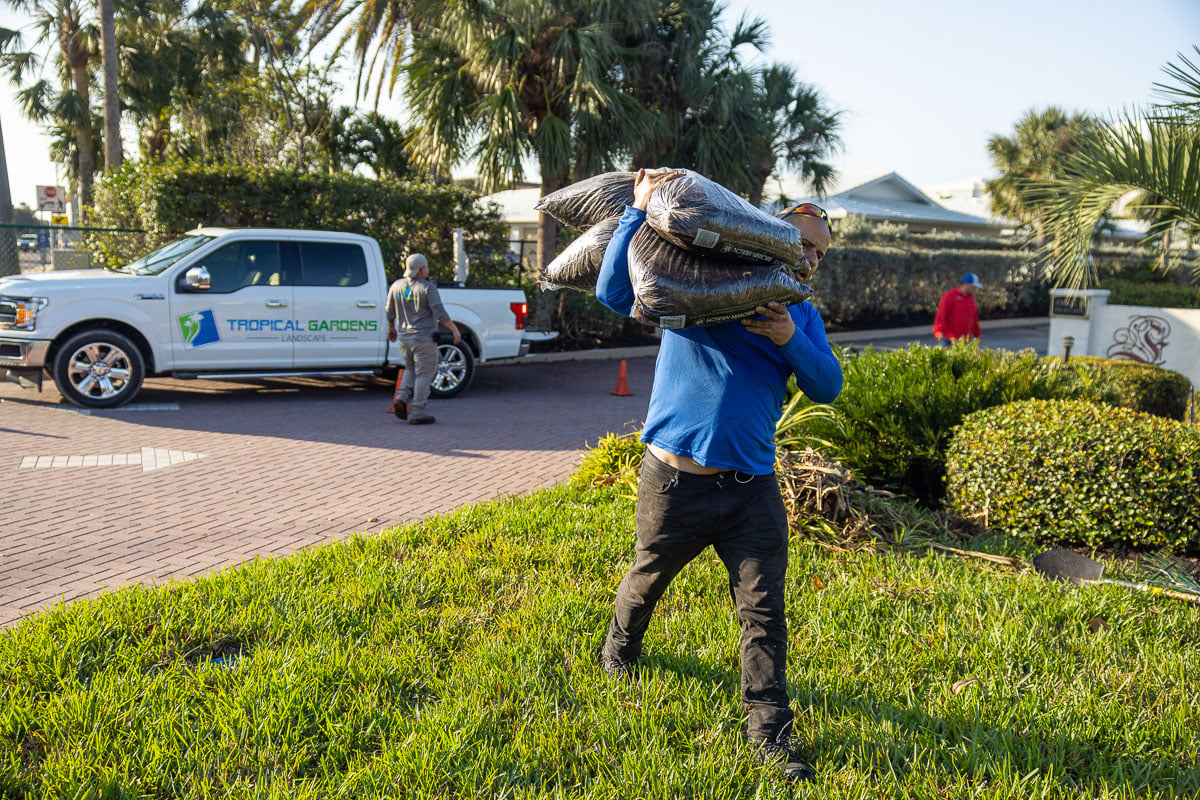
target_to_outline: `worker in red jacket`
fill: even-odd
[[[947,291],[940,299],[933,326],[933,334],[939,341],[946,340],[953,341],[964,337],[981,338],[981,331],[975,297],[977,290],[983,286],[979,278],[975,273],[968,273],[963,276],[959,285]]]

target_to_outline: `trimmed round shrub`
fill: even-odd
[[[1110,359],[1095,357],[1070,358],[1068,365],[1076,369],[1090,371],[1099,381],[1112,389],[1116,395],[1115,404],[1130,409],[1182,421],[1187,411],[1191,389],[1190,380],[1180,373],[1153,365],[1122,359]]]
[[[967,416],[956,430],[947,451],[948,503],[960,513],[982,517],[987,526],[1017,537],[1091,546],[1167,547],[1178,552],[1200,550],[1200,494],[1196,491],[1200,472],[1200,428],[1125,409],[1074,400],[1034,400],[987,409]]]
[[[961,341],[948,348],[914,345],[899,351],[868,350],[842,359],[845,387],[832,406],[834,417],[810,419],[801,432],[832,445],[832,450],[861,479],[877,487],[909,494],[930,506],[939,506],[945,489],[945,451],[953,429],[969,412],[1026,399],[1078,398],[1115,403],[1117,394],[1106,382],[1061,366],[1061,360],[1043,359],[1030,350],[1015,353],[981,348],[975,343]]]

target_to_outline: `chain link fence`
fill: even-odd
[[[87,232],[100,229],[87,227],[9,224],[0,224],[0,276],[35,273],[55,270],[84,269],[99,265],[93,263],[85,246],[84,237]]]

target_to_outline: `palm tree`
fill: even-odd
[[[323,40],[347,19],[351,18],[335,48],[335,57],[353,41],[353,54],[358,64],[356,84],[356,99],[368,90],[371,83],[375,82],[375,101],[376,107],[385,83],[390,97],[403,71],[403,59],[406,43],[405,37],[409,27],[413,23],[415,0],[305,0],[297,19],[297,27],[312,26],[314,43]]]
[[[1130,112],[1094,130],[1064,166],[1061,176],[1049,183],[1040,199],[1046,210],[1046,226],[1052,237],[1043,249],[1049,275],[1057,285],[1081,288],[1094,284],[1098,277],[1089,257],[1095,229],[1117,199],[1133,191],[1143,192],[1142,207],[1154,211],[1155,219],[1146,238],[1156,237],[1178,225],[1193,229],[1200,225],[1200,67],[1179,53],[1180,64],[1168,64],[1164,70],[1176,83],[1155,85],[1169,101],[1145,111]]]
[[[1041,244],[1045,239],[1041,189],[1045,183],[1056,180],[1062,173],[1063,163],[1096,124],[1094,119],[1084,114],[1066,112],[1054,106],[1041,110],[1031,109],[1018,121],[1012,136],[994,136],[989,139],[988,151],[1000,176],[985,183],[995,213],[1034,227],[1037,242]]]
[[[122,146],[120,134],[120,103],[118,91],[118,70],[114,12],[114,0],[99,0],[98,5],[100,20],[101,60],[104,79],[103,86],[103,104],[105,169],[113,169],[120,166],[122,159]]]
[[[679,127],[668,130],[671,147],[663,157],[667,165],[685,165],[739,194],[752,194],[755,185],[754,166],[766,156],[762,151],[769,137],[761,104],[763,92],[759,73],[746,67],[740,54],[746,47],[760,52],[767,46],[766,23],[761,20],[740,20],[731,34],[726,34],[719,25],[720,9],[714,6],[710,24],[703,43],[691,62],[679,64],[679,87],[683,89],[682,114],[674,116]]]
[[[759,110],[765,134],[759,142],[759,158],[752,163],[751,176],[754,182],[747,198],[753,205],[760,205],[767,180],[776,173],[780,161],[810,185],[816,194],[822,196],[835,173],[833,168],[825,159],[840,146],[840,112],[829,109],[817,89],[799,80],[791,68],[775,64],[760,71],[758,100],[754,104]]]
[[[712,107],[724,111],[741,105],[722,95],[713,96],[714,89],[723,89],[731,84],[714,82],[713,73],[718,69],[729,69],[728,59],[741,68],[739,49],[745,46],[761,49],[766,42],[762,23],[750,23],[742,26],[731,36],[724,35],[719,26],[720,9],[713,0],[680,0],[660,5],[655,18],[643,25],[621,31],[621,45],[637,55],[625,65],[623,89],[653,114],[655,123],[639,140],[630,142],[632,168],[638,169],[685,163],[674,161],[682,132],[694,123],[697,109]],[[702,126],[697,141],[704,142]]]
[[[246,57],[252,45],[251,33],[226,4],[203,3],[185,17],[182,0],[121,0],[127,9],[122,50],[125,62],[122,93],[142,129],[143,153],[156,158],[156,147],[161,141],[164,153],[177,154],[192,160],[227,162],[238,148],[233,144],[247,128],[258,127],[273,103],[259,102],[265,93],[258,85],[258,67]]]
[[[119,0],[121,60],[120,92],[140,130],[139,143],[143,156],[152,160],[163,159],[172,143],[171,125],[179,100],[195,89],[200,73],[198,66],[207,50],[189,28],[186,10],[179,0]]]
[[[647,139],[631,143],[633,168],[685,164],[759,205],[766,182],[782,162],[822,190],[834,172],[823,160],[838,144],[839,115],[827,109],[817,90],[799,81],[793,70],[780,64],[754,69],[743,63],[743,51],[763,51],[767,45],[766,22],[743,18],[729,34],[721,28],[721,7],[711,0],[680,0],[663,5],[653,26],[627,31],[621,43],[638,54],[626,70],[625,89],[656,116]]]
[[[633,56],[614,39],[614,32],[644,26],[655,17],[656,4],[648,0],[583,4],[570,0],[548,0],[536,3],[502,0],[486,5],[468,0],[457,0],[418,10],[413,25],[413,49],[406,92],[416,123],[410,139],[416,163],[445,179],[452,167],[470,157],[477,158],[483,192],[510,186],[523,180],[527,158],[537,162],[543,196],[566,185],[572,176],[584,177],[614,167],[617,143],[646,137],[652,122],[650,114],[619,86],[622,62]],[[543,268],[556,253],[557,223],[544,213],[539,219],[538,262]]]
[[[89,15],[90,7],[78,0],[9,0],[10,6],[32,18],[36,36],[33,50],[24,51],[8,50],[0,57],[13,82],[19,85],[38,71],[42,60],[36,50],[54,54],[58,73],[57,86],[45,77],[37,78],[17,93],[23,112],[30,120],[50,124],[53,133],[60,138],[64,133],[71,141],[68,149],[72,156],[67,163],[67,175],[77,182],[84,215],[91,203],[97,139],[97,128],[91,106],[91,82],[99,48],[97,26]]]
[[[346,135],[352,159],[351,168],[361,165],[369,167],[377,177],[388,177],[398,179],[408,179],[414,177],[415,173],[405,141],[406,133],[398,122],[373,111],[366,114],[354,117],[347,126]]]
[[[12,228],[0,228],[0,276],[19,274],[19,256],[15,234]],[[2,125],[0,125],[0,225],[7,225],[13,223],[13,207],[4,146]],[[13,33],[10,29],[0,28],[0,50],[11,38]]]

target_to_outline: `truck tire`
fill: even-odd
[[[70,403],[87,408],[111,408],[127,402],[137,394],[144,379],[145,365],[142,353],[132,340],[118,332],[101,328],[93,328],[73,335],[57,349],[52,368],[53,377],[62,396]]]
[[[463,339],[459,344],[447,343],[439,343],[439,358],[437,372],[432,382],[431,396],[439,398],[449,398],[458,395],[468,387],[473,379],[475,367],[473,354],[467,342]]]

